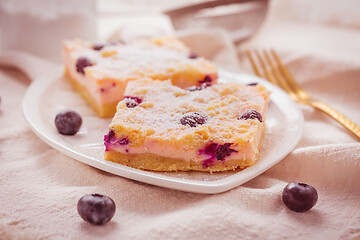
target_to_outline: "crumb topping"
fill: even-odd
[[[248,86],[238,83],[216,84],[210,87],[205,88],[200,91],[188,91],[172,85],[170,81],[157,81],[146,79],[139,80],[130,82],[129,83],[124,95],[133,96],[137,96],[143,100],[136,108],[128,108],[126,105],[126,100],[120,101],[117,107],[117,112],[110,126],[118,134],[128,136],[130,141],[133,146],[141,145],[145,140],[160,143],[171,142],[175,144],[182,144],[184,149],[192,149],[200,144],[212,142],[222,145],[230,143],[232,150],[236,151],[237,144],[252,138],[251,136],[258,133],[263,123],[255,119],[239,119],[239,117],[250,109],[254,109],[260,113],[265,114],[269,93],[260,83],[256,86]],[[206,116],[206,121],[196,116],[201,124],[181,124],[181,119],[189,114],[193,114],[195,112]],[[222,152],[227,153],[231,150]]]

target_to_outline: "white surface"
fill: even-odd
[[[104,149],[103,142],[103,137],[108,131],[108,125],[112,119],[100,119],[94,113],[78,95],[64,78],[62,68],[58,68],[37,80],[29,87],[23,100],[23,112],[26,119],[35,133],[44,141],[56,149],[84,163],[114,174],[135,180],[159,186],[191,192],[206,193],[217,193],[229,190],[257,176],[282,160],[297,144],[301,136],[303,125],[303,116],[296,104],[280,89],[254,76],[220,71],[220,82],[232,81],[251,82],[262,82],[272,93],[266,121],[266,132],[263,140],[260,158],[255,165],[241,171],[233,171],[222,173],[182,172],[172,172],[164,173],[152,172],[135,169],[112,162],[104,161],[103,156]],[[74,136],[64,136],[58,133],[54,124],[54,120],[57,113],[65,108],[69,108],[79,112],[83,119],[83,124],[79,132]]]

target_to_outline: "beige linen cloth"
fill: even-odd
[[[326,115],[309,107],[300,106],[305,118],[304,132],[299,144],[283,161],[264,173],[243,185],[221,194],[207,195],[188,193],[154,186],[130,180],[101,171],[71,158],[53,149],[43,142],[32,132],[22,116],[21,107],[22,97],[31,81],[17,70],[2,66],[0,70],[0,94],[2,99],[0,109],[0,239],[360,239],[360,142],[343,127]],[[213,58],[222,66],[229,66],[244,71],[251,71],[243,53],[244,49],[270,46],[275,48],[303,88],[317,98],[329,104],[360,125],[360,26],[359,1],[323,1],[322,5],[317,1],[276,1],[271,4],[269,14],[263,27],[254,38],[239,48],[239,63],[234,56],[226,37],[210,38],[197,50],[212,49]],[[106,194],[114,199],[117,209],[114,218],[105,226],[94,226],[83,221],[77,213],[76,206],[79,197],[89,193]],[[314,208],[304,213],[291,212],[282,202],[281,194],[285,184],[294,181],[301,181],[312,185],[318,190],[319,200]],[[33,67],[39,67],[41,62],[33,62]],[[40,68],[32,77],[45,70]],[[191,43],[189,35],[184,41]]]

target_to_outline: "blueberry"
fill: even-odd
[[[226,143],[222,145],[220,145],[218,146],[215,153],[216,154],[216,158],[219,160],[223,160],[226,158],[224,157],[230,156],[232,152],[238,152],[235,150],[230,148],[230,146],[233,144],[231,143]]]
[[[129,138],[127,137],[125,137],[121,139],[117,142],[121,145],[125,145],[129,144]]]
[[[207,117],[199,113],[195,112],[192,112],[184,114],[184,116],[180,119],[180,123],[183,125],[188,125],[191,127],[196,127],[205,123],[207,119]]]
[[[199,56],[195,53],[193,52],[191,53],[190,53],[188,57],[191,59],[195,59]]]
[[[93,224],[98,225],[102,225],[110,221],[115,214],[116,208],[114,201],[109,197],[104,195],[98,194],[87,194],[80,198],[77,205],[77,210],[82,219]]]
[[[133,108],[139,105],[142,101],[143,100],[139,98],[134,96],[124,96],[125,102],[126,102],[126,106],[129,108]]]
[[[285,205],[290,209],[297,212],[303,212],[308,210],[312,208],[316,203],[318,199],[318,195],[316,189],[312,186],[304,183],[292,182],[287,185],[284,189],[282,194],[282,198]]]
[[[206,75],[203,80],[199,81],[199,83],[211,83],[212,81],[212,77],[208,75]]]
[[[230,148],[232,144],[232,143],[219,144],[215,143],[209,143],[203,150],[199,150],[201,154],[205,154],[217,159],[218,160],[223,160],[226,158],[224,157],[230,156],[232,152],[238,152],[235,150]]]
[[[56,127],[59,133],[63,134],[64,135],[73,135],[77,133],[80,128],[82,124],[82,120],[81,116],[77,112],[70,110],[64,110],[56,115],[55,122]]]
[[[257,111],[253,109],[251,110],[249,110],[241,115],[239,118],[241,120],[253,119],[257,119],[261,122],[263,121],[262,119],[262,115]]]
[[[204,83],[199,86],[193,86],[185,89],[185,90],[193,92],[191,91],[199,91],[203,89],[211,86],[212,85],[208,83]]]
[[[129,139],[128,137],[124,137],[120,139],[115,138],[115,134],[114,130],[111,129],[108,133],[108,134],[104,136],[104,144],[106,148],[105,152],[106,151],[109,151],[109,147],[112,145],[118,144],[121,145],[126,145],[130,143]]]
[[[113,140],[115,136],[115,134],[114,130],[110,129],[112,130],[109,130],[108,134],[104,136],[104,144],[106,148],[105,151],[109,151],[109,148],[112,143],[113,145],[114,140]]]
[[[215,143],[211,143],[207,145],[206,145],[204,149],[199,150],[200,155],[201,154],[204,154],[209,156],[213,158],[217,157],[216,156],[216,151],[219,145],[220,144]]]
[[[77,72],[78,72],[82,74],[84,74],[84,68],[90,66],[92,66],[93,65],[89,59],[85,57],[79,57],[77,60],[76,66]]]
[[[251,83],[246,84],[249,86],[255,86],[259,84],[255,82]]]
[[[104,141],[110,141],[115,135],[115,131],[111,129],[112,130],[109,130],[108,134],[104,136]]]
[[[228,156],[229,156],[234,152],[238,152],[238,151],[231,148],[232,143],[219,144],[217,143],[210,143],[203,149],[199,150],[199,154],[204,154],[210,157],[209,158],[204,160],[203,160],[202,164],[204,168],[211,167],[209,166],[213,165],[215,159],[222,161]]]
[[[99,51],[106,46],[104,45],[106,44],[99,43],[94,45],[93,46],[93,50],[98,51]]]

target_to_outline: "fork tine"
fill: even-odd
[[[248,49],[246,52],[247,56],[250,61],[251,65],[253,69],[253,70],[258,77],[263,78],[264,78],[260,72],[254,60],[250,51]]]
[[[293,99],[297,101],[298,99],[297,95],[294,92],[289,86],[284,78],[280,72],[271,59],[269,55],[266,50],[263,50],[263,53],[274,74],[276,78],[279,83],[280,87],[282,87]]]
[[[278,84],[272,73],[268,70],[263,59],[257,50],[254,50],[256,57],[257,55],[258,60],[260,63],[261,67],[262,67],[267,79],[267,80],[276,85],[278,85]]]
[[[304,99],[308,99],[309,97],[309,96],[296,82],[290,73],[281,61],[275,50],[271,49],[272,56],[273,56],[278,65],[281,72],[284,76],[291,88],[294,89],[295,93],[299,94],[300,97]]]

